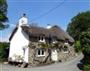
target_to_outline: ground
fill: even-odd
[[[84,57],[83,56],[81,53],[80,55],[76,57],[76,58],[66,62],[62,63],[57,63],[50,65],[38,67],[28,68],[21,68],[9,65],[0,64],[0,71],[83,71],[79,69],[78,66],[80,64],[80,60]]]

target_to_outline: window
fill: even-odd
[[[42,40],[43,42],[44,36],[39,36],[39,40]]]
[[[69,51],[68,52],[68,47],[66,46],[65,45],[63,49],[64,53],[68,53]]]
[[[36,50],[36,55],[37,57],[44,56],[45,56],[45,50],[41,48],[37,49]]]
[[[42,35],[41,39],[43,42],[44,37]]]
[[[40,50],[37,50],[38,54],[39,56],[40,54]]]
[[[39,42],[45,42],[45,37],[44,36],[40,36],[39,38]]]

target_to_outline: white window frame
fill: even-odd
[[[40,57],[45,56],[45,50],[41,48],[37,49],[36,50],[36,57]],[[39,53],[40,53],[40,54],[39,55]]]
[[[44,36],[40,36],[39,38],[39,42],[45,42],[45,37]]]
[[[64,46],[63,53],[69,53],[68,46],[66,49]],[[67,50],[64,50],[65,49]]]

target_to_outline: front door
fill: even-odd
[[[51,57],[52,61],[58,61],[58,54],[56,49],[53,49],[51,53]]]

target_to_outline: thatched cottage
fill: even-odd
[[[32,26],[28,25],[28,20],[25,15],[25,13],[21,19],[20,17],[19,23],[15,28],[12,33],[9,39],[10,41],[10,48],[9,57],[9,61],[16,62],[23,62],[33,65],[37,65],[51,63],[53,62],[64,61],[75,55],[74,49],[73,47],[74,39],[68,34],[64,31],[58,26],[57,25],[50,27],[52,26],[49,26],[46,28],[36,26]]]

